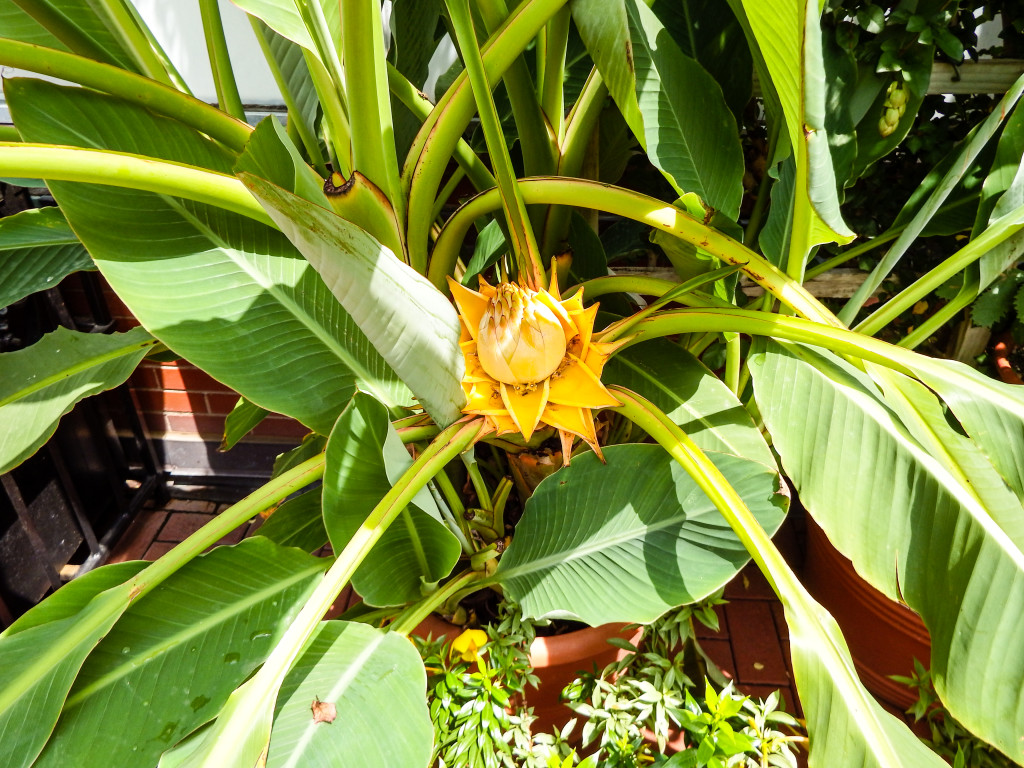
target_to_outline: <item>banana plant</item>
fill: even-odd
[[[144,358],[174,353],[240,394],[228,428],[232,442],[269,412],[294,417],[311,436],[277,463],[271,480],[157,561],[103,566],[60,589],[0,634],[0,745],[8,766],[331,766],[359,755],[366,766],[427,766],[432,740],[422,664],[404,635],[432,610],[458,616],[460,599],[486,589],[534,618],[643,622],[717,591],[753,558],[784,605],[813,766],[939,766],[944,764],[862,687],[838,626],[806,590],[770,540],[785,516],[791,490],[868,582],[919,612],[932,635],[932,677],[946,708],[972,731],[1024,766],[1024,393],[963,365],[915,353],[921,334],[895,345],[875,338],[891,319],[955,274],[975,296],[1021,253],[1020,81],[906,207],[878,269],[838,317],[803,286],[806,278],[863,250],[841,217],[842,189],[906,135],[925,90],[919,71],[857,73],[857,99],[839,99],[852,63],[834,52],[814,0],[655,0],[391,0],[233,0],[249,20],[288,110],[251,126],[236,89],[217,0],[198,0],[219,106],[196,100],[153,34],[126,0],[0,0],[0,64],[59,79],[7,78],[3,88],[15,125],[0,136],[0,178],[43,180],[59,207],[0,220],[0,281],[9,302],[78,269],[96,268],[141,323],[138,330],[98,337],[61,330],[26,350],[0,355],[0,472],[35,452],[78,400],[123,383]],[[987,143],[999,142],[970,234],[957,253],[865,317],[861,304],[944,207]],[[645,229],[669,256],[679,280],[610,272],[596,214]],[[750,213],[742,213],[745,166],[738,119],[750,99],[756,69],[771,164]],[[202,552],[259,512],[272,513],[257,537]],[[618,184],[629,157],[642,154],[650,195]],[[322,617],[349,583],[365,604],[341,620]],[[523,481],[519,461],[543,456],[551,471],[535,488]],[[751,303],[736,286],[740,273],[765,291]],[[448,55],[454,64],[428,87],[429,64]],[[835,244],[841,257],[822,262],[820,245]],[[722,374],[705,366],[721,350]],[[335,555],[313,557],[328,540]]]

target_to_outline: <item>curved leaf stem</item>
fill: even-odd
[[[705,225],[681,210],[654,198],[615,186],[587,180],[556,177],[521,179],[518,185],[526,202],[582,206],[623,216],[649,225],[692,243],[726,263],[738,267],[756,283],[802,316],[838,327],[842,326],[832,314],[799,283],[791,279],[764,258],[726,235]],[[466,232],[476,218],[495,209],[500,202],[496,192],[488,191],[479,194],[465,204],[449,219],[436,242],[428,276],[432,283],[441,290],[447,291],[445,280],[452,270]]]
[[[543,49],[539,64],[538,83],[541,109],[548,123],[557,130],[556,140],[560,145],[563,139],[565,127],[564,114],[564,87],[565,61],[571,17],[569,8],[564,7],[550,19],[543,32]]]
[[[738,399],[740,393],[741,350],[739,334],[733,333],[724,333],[726,344],[726,362],[724,382]]]
[[[153,80],[189,93],[188,89],[181,77],[170,64],[169,59],[150,34],[135,11],[127,5],[124,0],[100,0],[99,4],[101,11],[106,17],[109,26],[139,68],[141,72]]]
[[[809,280],[822,274],[880,246],[897,238],[906,226],[892,228],[869,240],[857,244],[828,259],[827,260],[808,269],[805,276]]]
[[[387,66],[389,88],[391,92],[421,123],[427,119],[434,105],[396,68],[388,61]],[[477,190],[487,189],[495,186],[496,182],[492,173],[464,139],[460,137],[456,143],[453,156],[459,166]],[[439,198],[448,199],[440,194]]]
[[[256,764],[270,738],[270,717],[262,717],[269,702],[272,710],[281,685],[303,647],[352,575],[388,527],[409,504],[417,492],[449,462],[478,440],[485,426],[482,419],[455,423],[441,432],[431,444],[410,466],[369,514],[341,552],[255,676],[234,692],[216,720],[209,728],[199,754],[193,754],[191,765],[207,768]]]
[[[219,7],[218,0],[200,0],[199,4],[207,49],[219,104],[222,110],[241,121],[245,122],[245,115],[232,68]]]
[[[887,302],[853,329],[867,335],[874,335],[890,322],[948,280],[979,259],[991,250],[1024,228],[1024,204],[999,218],[977,237]]]
[[[557,147],[554,134],[542,111],[536,87],[524,56],[516,58],[502,76],[520,141],[524,166],[527,175],[551,174],[556,170]],[[475,6],[483,21],[489,36],[510,15],[505,0],[476,0]],[[550,25],[550,21],[541,32],[541,36]]]
[[[406,210],[395,146],[387,72],[384,61],[382,21],[379,0],[340,0],[342,33],[345,60],[344,73],[354,166],[384,191],[393,206],[396,217],[403,232]],[[311,6],[319,6],[319,2],[311,2]]]
[[[419,602],[414,604],[404,611],[389,627],[390,631],[406,636],[413,630],[430,614],[475,581],[483,577],[484,573],[472,570],[468,570],[451,579],[439,589]]]
[[[522,196],[519,191],[500,120],[491,93],[491,85],[486,73],[477,40],[468,0],[445,0],[461,54],[476,102],[480,121],[497,181],[502,206],[508,226],[509,241],[516,263],[519,280],[536,290],[543,285],[544,268]]]
[[[563,138],[561,142],[557,175],[565,177],[578,177],[581,171],[586,152],[598,123],[608,92],[607,87],[595,66],[586,81],[580,95],[566,119],[561,121]],[[546,217],[542,241],[542,254],[547,255],[555,253],[566,238],[569,230],[572,209],[568,206],[551,206]]]
[[[302,49],[302,54],[318,97],[323,114],[323,122],[321,128],[324,132],[329,156],[335,170],[347,178],[353,173],[353,162],[350,139],[350,127],[342,91],[333,81],[329,72],[314,53],[306,49]]]
[[[425,272],[428,239],[432,222],[429,215],[453,150],[472,118],[475,104],[467,73],[463,72],[439,100],[419,131],[412,145],[403,172],[403,181],[409,200],[409,227],[407,240],[412,264]],[[495,82],[528,45],[548,20],[566,4],[569,0],[528,0],[519,4],[499,28],[482,47],[481,53],[488,82]]]
[[[664,311],[639,323],[632,329],[633,333],[620,350],[649,339],[683,333],[732,332],[771,337],[823,347],[844,355],[880,364],[911,376],[914,370],[931,367],[928,358],[913,352],[853,331],[803,319],[766,312],[733,308],[708,308],[704,309],[680,309]]]
[[[162,115],[173,118],[209,136],[237,153],[242,151],[252,131],[250,126],[203,102],[176,89],[123,69],[73,54],[7,39],[0,39],[0,66],[9,66],[73,82],[135,103]]]
[[[275,223],[238,180],[231,176],[182,164],[131,154],[63,146],[20,143],[0,143],[0,165],[9,176],[102,184],[151,192],[185,198],[215,206],[243,215],[276,229]]]
[[[448,180],[442,188],[439,194],[431,213],[432,220],[438,221],[445,206],[454,193],[459,183],[465,178],[465,174],[461,166],[454,169]]]

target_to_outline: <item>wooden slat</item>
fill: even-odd
[[[1024,60],[1014,59],[986,59],[986,60],[967,62],[958,66],[945,63],[934,63],[928,89],[928,94],[972,94],[989,93],[1000,94],[1008,91],[1013,84],[1024,72]],[[761,95],[756,73],[754,72],[754,96]]]
[[[1006,92],[1024,72],[1024,60],[1000,59],[966,63],[957,67],[944,63],[933,64],[928,94],[967,94],[992,93],[997,94]]]

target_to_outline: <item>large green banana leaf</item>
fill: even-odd
[[[443,427],[459,419],[465,398],[460,385],[465,362],[459,345],[460,329],[457,313],[448,299],[424,278],[363,229],[330,211],[247,172],[239,176],[283,231],[319,273],[334,296],[382,356],[410,388],[425,410]]]
[[[799,345],[772,345],[751,359],[757,402],[788,476],[792,477],[801,499],[838,549],[851,558],[861,574],[893,599],[901,599],[921,614],[932,637],[932,673],[947,706],[968,728],[1024,764],[1024,747],[1018,739],[1024,728],[1024,646],[1018,641],[1024,631],[1024,512],[1010,493],[998,487],[998,476],[975,444],[952,437],[939,410],[920,403],[914,406],[924,421],[905,410],[909,405],[890,393],[896,411],[867,376],[832,354]],[[995,410],[977,406],[984,420],[992,420]],[[912,403],[922,395],[910,389],[903,392]],[[1013,446],[1001,449],[1004,456],[1021,444],[1018,436]],[[1018,415],[1006,429],[1020,429]]]
[[[335,552],[341,552],[372,510],[392,487],[392,482],[411,464],[411,460],[389,420],[387,410],[371,397],[358,393],[340,417],[327,445],[323,498],[324,522]],[[433,583],[450,574],[461,552],[459,542],[441,520],[440,513],[428,491],[422,489],[414,501],[387,530],[352,578],[353,586],[370,605],[396,605],[419,599],[423,583]]]
[[[707,204],[733,220],[738,214],[744,168],[741,149],[735,138],[735,120],[726,103],[720,86],[696,60],[682,53],[657,16],[642,2],[635,0],[578,0],[572,4],[573,15],[582,36],[625,119],[655,165],[661,170],[680,196],[693,191]]]
[[[418,767],[428,764],[434,735],[426,704],[426,676],[420,656],[406,637],[357,623],[334,621],[322,623],[284,682],[277,702],[267,768],[329,768],[354,762],[367,768]],[[311,704],[318,701],[335,707],[320,710],[334,721],[319,720],[311,715]]]
[[[0,356],[0,474],[9,471],[34,453],[55,431],[61,417],[72,409],[80,400],[124,383],[156,342],[144,329],[138,327],[127,332],[107,335],[82,333],[61,327],[30,347]]]
[[[785,125],[774,127],[787,135],[795,154],[796,174],[792,219],[794,259],[804,259],[810,245],[826,242],[848,242],[853,236],[842,219],[835,175],[825,125],[826,90],[821,39],[819,4],[814,0],[788,0],[770,3],[742,0],[742,10],[751,37],[750,44],[758,49],[780,102]],[[791,275],[804,265],[793,263]],[[738,3],[732,3],[733,9],[740,13]]]
[[[92,254],[101,271],[142,324],[169,347],[263,408],[295,418],[326,435],[357,386],[392,406],[408,403],[409,393],[334,298],[315,271],[280,233],[252,220],[213,206],[135,190],[54,181],[50,186],[70,224]],[[9,79],[5,90],[15,119],[26,140],[70,144],[149,155],[230,174],[235,158],[192,129],[133,105],[78,88],[66,88],[39,81]]]
[[[602,379],[607,384],[618,384],[641,395],[653,403],[694,440],[702,450],[719,453],[725,453],[760,462],[772,468],[776,468],[773,454],[747,411],[727,386],[689,353],[667,340],[655,339],[629,348],[618,353],[607,362]]]
[[[71,229],[59,209],[50,207],[36,210],[28,210],[0,219],[0,306],[7,306],[35,292],[55,287],[64,277],[76,271],[95,269],[92,260]]]
[[[620,445],[605,448],[606,465],[591,453],[576,457],[569,466],[541,483],[529,500],[513,540],[493,577],[530,617],[573,617],[594,625],[615,621],[648,622],[672,607],[702,599],[727,583],[750,560],[746,549],[713,504],[686,473],[661,447],[649,445]],[[713,459],[767,531],[773,533],[782,522],[788,498],[779,492],[777,473],[761,463],[719,453]]]
[[[214,715],[229,695],[265,658],[327,565],[327,561],[255,537],[196,558],[143,598],[132,604],[86,660],[70,691],[57,725],[35,766],[54,766],[142,768],[154,765],[161,752]]]

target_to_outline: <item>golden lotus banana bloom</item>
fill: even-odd
[[[563,302],[553,279],[550,291],[536,291],[511,282],[492,286],[482,278],[477,292],[449,279],[462,324],[461,346],[467,368],[462,384],[467,400],[463,413],[485,416],[498,434],[519,433],[528,441],[536,430],[550,426],[558,430],[562,441],[564,460],[567,464],[574,434],[587,442],[601,456],[591,409],[620,405],[599,380],[605,363],[618,344],[603,344],[594,340],[593,328],[598,305],[583,309],[581,290]]]

